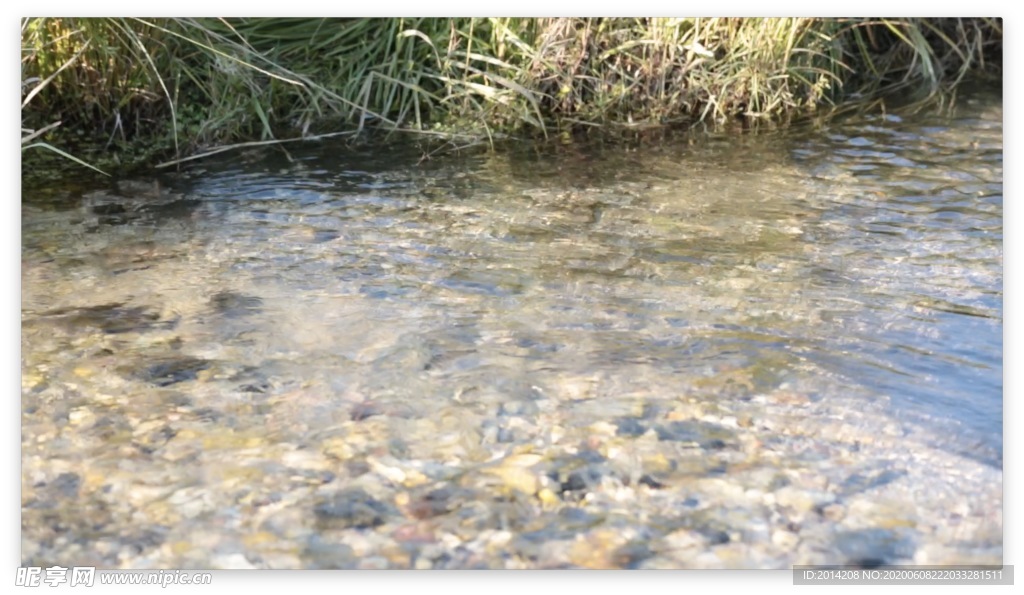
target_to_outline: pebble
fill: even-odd
[[[385,523],[387,518],[394,514],[393,510],[386,504],[372,497],[364,490],[357,488],[353,488],[335,494],[315,507],[314,512],[318,520],[325,525],[331,527],[335,526],[361,528],[371,528]]]
[[[76,408],[69,411],[68,416],[69,423],[74,426],[85,426],[92,425],[96,419],[95,415],[89,408]]]
[[[695,552],[704,548],[706,544],[706,540],[700,533],[687,529],[680,529],[666,535],[661,539],[668,549],[680,551],[685,550],[691,550]]]
[[[362,559],[358,563],[358,568],[361,570],[386,570],[390,568],[391,564],[387,558],[382,556],[371,556]]]
[[[434,565],[433,561],[427,558],[423,557],[418,557],[415,562],[414,568],[418,570],[425,570],[432,569]]]
[[[559,398],[575,401],[592,399],[597,396],[596,389],[598,385],[598,379],[593,376],[570,376],[560,378],[554,382],[554,388]]]
[[[568,554],[569,561],[574,565],[590,569],[609,569],[619,567],[613,553],[627,542],[627,538],[621,532],[609,529],[597,529],[585,535],[579,536],[570,547]]]
[[[539,480],[536,474],[529,470],[515,465],[504,465],[485,469],[484,473],[498,477],[507,488],[531,495],[535,494],[539,487]]]
[[[805,513],[811,510],[816,503],[810,494],[800,489],[788,486],[775,492],[773,500],[781,506],[792,509],[800,513]]]
[[[836,537],[834,546],[846,557],[845,564],[869,567],[888,564],[910,563],[913,559],[917,548],[916,542],[916,532],[905,530],[873,529],[840,532]]]
[[[792,532],[784,530],[774,530],[771,535],[771,539],[772,543],[786,551],[795,549],[796,545],[799,541],[798,535]]]
[[[213,569],[224,570],[253,570],[257,568],[241,553],[236,553],[232,554],[221,554],[215,555],[211,558],[209,567]]]
[[[796,381],[773,388],[775,367],[753,352],[723,354],[717,361],[689,357],[691,341],[682,346],[642,320],[610,312],[581,316],[551,307],[552,283],[495,289],[491,276],[462,282],[479,292],[430,289],[437,269],[407,266],[425,249],[418,227],[409,226],[397,245],[360,231],[341,242],[297,238],[277,256],[286,260],[323,248],[316,256],[337,260],[337,279],[309,280],[302,292],[257,267],[236,266],[247,245],[197,245],[174,235],[189,261],[174,257],[109,278],[110,288],[84,287],[81,304],[24,325],[34,349],[25,350],[22,379],[22,562],[133,568],[785,568],[795,563],[832,564],[1002,562],[1002,469],[935,448],[941,437],[918,435],[837,388],[822,398]],[[544,318],[495,315],[484,305],[489,300],[538,308]],[[437,203],[447,214],[469,219],[485,234],[488,213]],[[656,348],[650,361],[620,360],[637,336]],[[305,307],[282,320],[274,317],[285,297]],[[573,294],[583,303],[605,289],[581,282]],[[676,365],[657,354],[668,348],[688,354]],[[205,285],[160,283],[186,273]],[[586,357],[594,348],[610,366],[596,369]],[[660,286],[690,300],[693,287]],[[414,291],[420,302],[399,301],[403,291]],[[394,216],[389,201],[383,201],[381,217]],[[585,239],[565,251],[591,250]],[[413,325],[421,314],[436,322]],[[473,250],[495,249],[483,240]],[[380,261],[394,267],[383,276]]]

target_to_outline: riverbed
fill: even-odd
[[[998,96],[965,97],[954,110],[866,114],[827,125],[748,135],[683,136],[663,143],[623,143],[426,156],[414,147],[318,144],[226,154],[168,174],[96,188],[24,189],[22,200],[22,564],[127,568],[786,568],[796,564],[1002,564],[1002,105]]]

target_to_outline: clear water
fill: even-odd
[[[864,117],[819,131],[709,140],[634,150],[617,147],[570,153],[445,157],[420,163],[414,150],[384,155],[337,146],[292,149],[292,162],[273,152],[231,157],[191,169],[157,198],[103,191],[57,205],[35,203],[27,190],[23,213],[25,365],[58,357],[65,346],[35,338],[51,324],[67,322],[54,308],[121,302],[148,307],[174,319],[180,336],[193,350],[293,379],[315,379],[336,390],[367,385],[430,411],[432,401],[466,384],[543,386],[565,375],[598,379],[610,412],[619,393],[643,390],[686,391],[722,369],[753,370],[744,392],[765,391],[788,381],[826,400],[836,384],[870,401],[883,400],[906,419],[933,426],[948,446],[999,465],[1002,436],[1002,133],[1000,104],[975,98],[950,115]],[[218,292],[250,302],[222,316],[210,304]]]
[[[316,522],[392,510],[381,530],[400,541],[421,534],[401,524],[428,515],[437,533],[461,535],[470,553],[431,565],[502,567],[544,558],[538,549],[607,523],[611,535],[635,535],[639,545],[613,564],[576,553],[575,565],[624,565],[635,556],[666,555],[658,564],[679,566],[668,532],[693,526],[722,547],[752,547],[729,563],[745,567],[785,567],[800,560],[839,564],[863,549],[886,559],[926,551],[936,560],[993,560],[1001,556],[1002,378],[1002,108],[998,97],[977,96],[948,113],[862,116],[815,130],[686,139],[636,148],[619,145],[423,158],[415,149],[313,145],[224,156],[160,179],[97,189],[24,189],[22,206],[23,538],[26,563],[185,567],[233,564],[239,551],[270,567],[358,567],[363,557],[338,546],[374,536],[363,529],[321,527]],[[765,500],[741,505],[718,493],[711,477],[733,478],[739,495],[790,489],[779,477],[811,490],[820,478],[850,515],[844,526],[828,516],[801,517]],[[588,500],[561,493],[556,504],[510,498],[504,488],[539,494],[540,480],[575,491],[586,483],[577,467],[613,479]],[[513,530],[512,557],[485,558],[483,529]],[[801,525],[800,554],[773,544],[769,528]],[[529,472],[488,468],[494,460],[538,462]],[[872,489],[886,489],[894,508],[874,508]],[[368,484],[380,500],[342,490]],[[653,491],[620,491],[646,478]],[[413,501],[402,515],[381,503]],[[386,563],[407,568],[409,557]]]

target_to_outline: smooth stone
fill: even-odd
[[[835,494],[830,493],[817,490],[808,490],[799,488],[792,486],[787,486],[780,489],[775,492],[775,501],[781,506],[790,508],[799,513],[805,513],[816,507],[820,508],[832,503],[836,498]]]
[[[221,570],[249,570],[257,568],[241,553],[235,553],[233,554],[222,554],[213,556],[210,561],[210,568]]]
[[[771,539],[772,543],[786,551],[793,550],[799,541],[799,537],[795,533],[784,530],[776,530],[772,532]]]
[[[314,534],[309,537],[301,556],[309,569],[333,570],[338,569],[351,569],[356,567],[358,559],[353,550],[349,545],[326,540],[318,534]]]
[[[410,516],[419,519],[426,519],[446,514],[455,508],[458,496],[471,497],[472,493],[467,490],[462,490],[447,486],[430,491],[418,497],[411,499],[407,507]]]
[[[917,547],[916,532],[911,530],[896,530],[873,528],[869,529],[842,532],[836,536],[834,547],[845,556],[844,564],[866,567],[867,568],[913,560]]]
[[[675,421],[661,425],[656,428],[658,440],[690,443],[705,449],[720,449],[726,446],[725,439],[734,437],[732,433],[720,426],[703,422],[686,420],[688,421]]]
[[[848,497],[855,494],[887,485],[908,475],[907,471],[900,469],[891,469],[876,473],[856,473],[848,477],[840,486],[840,490],[844,497]]]
[[[109,334],[116,334],[175,328],[177,320],[160,321],[160,313],[152,309],[144,307],[126,307],[123,302],[75,308],[63,308],[45,313],[42,316],[59,316],[61,324],[70,330],[76,330],[81,327],[92,327]]]
[[[77,473],[66,472],[60,474],[52,481],[47,486],[48,491],[56,497],[68,499],[77,497],[81,483],[81,478]]]
[[[260,312],[263,302],[261,298],[246,295],[239,293],[228,291],[223,291],[213,295],[210,299],[210,304],[217,313],[227,318],[236,318],[246,316]]]
[[[615,424],[617,427],[616,434],[620,436],[634,437],[643,435],[649,428],[637,418],[627,417],[615,419]]]
[[[330,499],[315,506],[314,511],[319,523],[330,526],[361,528],[371,528],[384,524],[389,516],[394,516],[397,512],[391,506],[372,497],[364,490],[360,488],[351,488],[333,495]]]
[[[200,371],[206,370],[213,363],[209,360],[187,356],[170,357],[150,362],[143,368],[134,371],[132,375],[142,380],[161,386],[167,386],[190,380],[196,380]]]

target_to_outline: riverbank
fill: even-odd
[[[619,134],[673,127],[758,128],[865,103],[898,93],[923,100],[943,95],[968,77],[1001,75],[1002,25],[999,19],[648,18],[186,19],[95,19],[31,18],[22,20],[22,124],[23,168],[49,167],[39,156],[49,153],[65,165],[70,158],[108,172],[178,160],[215,148],[246,142],[272,142],[342,133],[356,136],[370,130],[401,131],[449,140],[457,147],[491,142],[508,136],[570,140],[580,132]]]

